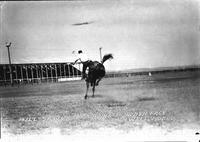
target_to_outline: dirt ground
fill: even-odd
[[[169,131],[187,128],[196,129],[200,128],[200,81],[199,72],[192,76],[189,72],[183,73],[167,73],[148,76],[138,76],[115,78],[104,78],[97,87],[94,98],[90,97],[86,100],[84,100],[85,87],[85,81],[78,81],[59,83],[47,83],[30,85],[26,85],[10,87],[0,87],[1,99],[1,133],[2,137],[7,134],[19,135],[32,134],[42,134],[44,130],[58,128],[63,135],[70,135],[73,131],[80,130],[94,129],[95,130],[106,127],[129,132],[128,131],[142,128],[146,125],[156,126]],[[88,95],[91,96],[91,89]]]

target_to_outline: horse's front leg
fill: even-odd
[[[96,83],[96,79],[93,83],[93,88],[92,89],[93,93],[92,97],[94,97],[95,87]]]
[[[84,98],[87,99],[87,97],[89,86],[89,82],[86,82],[86,93]]]

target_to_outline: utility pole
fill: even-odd
[[[13,84],[13,80],[12,71],[11,60],[10,53],[10,49],[9,49],[11,45],[11,41],[10,43],[6,42],[6,46],[8,51],[9,65],[10,78],[11,84],[12,86]]]
[[[100,54],[100,63],[102,60],[102,51],[101,53],[102,47],[99,48]]]

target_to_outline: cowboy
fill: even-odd
[[[77,55],[78,59],[72,64],[75,64],[79,59],[80,61],[83,65],[82,72],[82,79],[85,79],[86,77],[86,73],[85,72],[88,66],[88,64],[92,61],[88,58],[89,57],[85,55],[82,50],[79,50]]]

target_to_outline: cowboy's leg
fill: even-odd
[[[91,63],[91,60],[87,60],[89,61],[82,62],[83,66],[82,75],[83,73],[83,78],[86,78],[86,73],[85,73],[87,68],[88,68]]]
[[[87,62],[82,62],[83,66],[82,71],[82,78],[85,78],[86,76],[85,72],[87,67]]]

